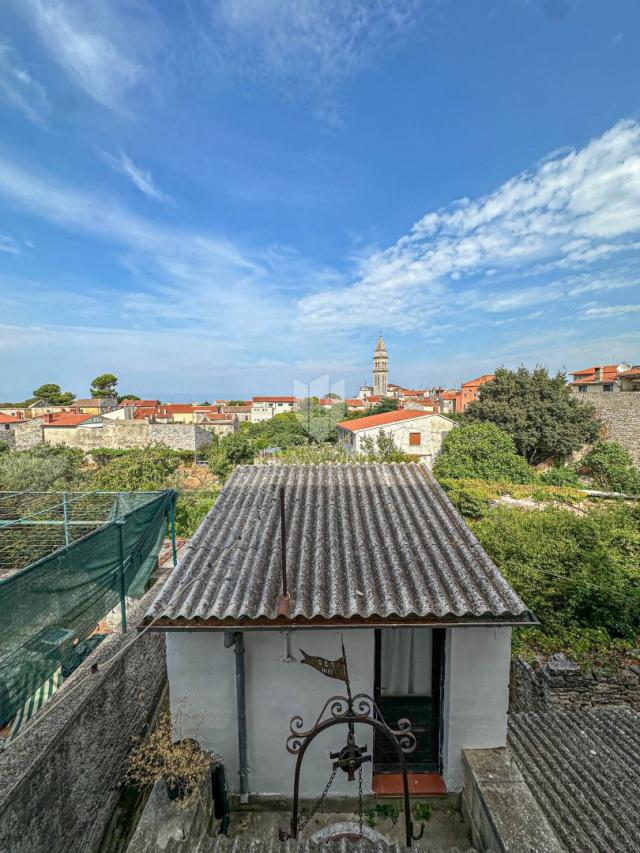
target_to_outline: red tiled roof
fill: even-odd
[[[129,406],[137,408],[144,407],[155,407],[159,404],[159,400],[124,400],[120,403],[120,407]]]
[[[23,422],[21,418],[13,416],[0,413],[0,422],[5,424],[10,423],[16,423]]]
[[[367,401],[376,403],[381,401],[383,398],[379,395],[370,395],[368,396],[367,397]]]
[[[573,377],[581,377],[570,384],[592,384],[596,383],[596,370],[601,369],[601,378],[597,381],[605,383],[613,382],[619,375],[616,364],[611,365],[599,365],[571,373]]]
[[[251,412],[251,405],[245,405],[243,406],[223,406],[222,408],[223,414],[224,412],[231,413],[247,413]]]
[[[453,391],[449,391],[451,392],[443,392],[440,396],[445,400],[455,400],[457,395],[457,392]]]
[[[252,398],[253,402],[280,402],[295,403],[297,398],[293,396],[255,396]]]
[[[478,386],[487,382],[491,381],[495,379],[495,375],[491,374],[485,374],[476,378],[463,383],[461,387]]]
[[[620,374],[621,377],[626,378],[636,377],[636,376],[640,377],[640,366],[635,366],[630,369]]]
[[[345,398],[344,403],[349,406],[357,406],[361,407],[364,406],[364,402],[361,400],[357,398],[352,398],[354,399],[346,399]]]
[[[77,426],[85,421],[91,419],[96,416],[92,414],[80,414],[69,412],[64,412],[60,413],[53,413],[48,415],[44,415],[41,419],[44,427],[58,427]]]
[[[417,410],[400,410],[398,411],[392,411],[341,422],[336,425],[350,431],[358,431],[364,429],[377,427],[418,418],[432,417],[434,413],[428,413]]]

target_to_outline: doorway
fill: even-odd
[[[411,728],[418,742],[414,752],[407,755],[406,765],[409,773],[440,772],[440,736],[441,700],[444,660],[444,629],[416,628],[378,628],[375,633],[375,663],[374,698],[383,717],[392,728],[396,728],[399,719],[406,718],[411,721]],[[374,738],[374,773],[398,773],[400,769],[394,750],[386,740],[376,734]]]

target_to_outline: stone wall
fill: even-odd
[[[598,668],[582,671],[578,665],[561,654],[551,656],[545,665],[535,669],[518,657],[512,662],[510,688],[510,712],[532,711],[541,712],[568,707],[581,708],[588,707],[599,708],[626,707],[640,712],[640,665],[634,665],[615,671]]]
[[[31,853],[44,850],[54,853],[96,853],[119,797],[126,757],[135,741],[147,731],[166,684],[165,639],[161,633],[149,633],[128,647],[133,635],[111,634],[64,684],[59,694],[61,698],[68,690],[68,698],[49,710],[43,709],[25,734],[0,752],[0,852]],[[158,592],[154,587],[129,614],[130,624],[135,625]],[[114,662],[113,655],[126,647],[124,653]],[[94,674],[90,670],[95,663],[99,667]]]
[[[640,465],[640,393],[634,392],[609,393],[589,394],[587,402],[593,404],[597,415],[603,424],[603,432],[602,437],[617,442],[627,450],[636,464]]]
[[[43,441],[43,429],[41,420],[36,419],[22,422],[16,425],[15,430],[15,442],[14,449],[19,451],[31,449],[39,444]]]
[[[126,449],[139,448],[160,443],[176,450],[198,451],[212,443],[211,433],[199,425],[178,423],[169,424],[123,421],[105,421],[101,427],[85,428],[45,428],[44,433],[45,441],[50,444],[62,444],[88,452],[100,448]]]

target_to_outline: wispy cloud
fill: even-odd
[[[17,255],[20,254],[20,249],[18,244],[13,237],[0,231],[0,252]]]
[[[43,43],[52,57],[64,70],[70,79],[89,96],[104,106],[120,111],[124,109],[123,103],[126,93],[142,82],[145,76],[144,57],[150,42],[150,34],[155,30],[155,18],[150,7],[145,5],[144,28],[140,23],[143,17],[137,15],[143,5],[140,1],[129,5],[121,0],[110,2],[103,0],[83,0],[82,4],[67,0],[30,0],[23,8],[29,14]]]
[[[585,309],[582,314],[583,317],[589,319],[596,319],[613,317],[640,312],[640,304],[625,304],[627,305],[605,306],[598,306]]]
[[[614,250],[637,260],[639,244],[632,239],[640,230],[640,124],[626,119],[583,148],[543,162],[534,169],[514,177],[490,195],[474,200],[464,198],[447,208],[429,213],[390,248],[373,254],[361,264],[358,276],[346,287],[317,292],[299,300],[301,322],[316,328],[377,327],[380,323],[400,331],[424,327],[447,306],[451,307],[465,290],[489,272],[502,278],[502,290],[485,303],[488,310],[512,309],[534,305],[540,298],[553,299],[557,289],[552,283],[523,288],[525,278],[538,274],[542,263],[549,269],[573,255],[575,268],[593,263]]]
[[[198,6],[198,12],[193,11],[193,17],[203,44],[217,63],[231,73],[254,83],[274,85],[287,97],[320,100],[322,109],[341,84],[374,62],[378,55],[398,42],[415,24],[425,5],[416,0],[261,0],[194,0],[190,7]]]
[[[123,175],[141,192],[148,197],[160,201],[168,201],[170,198],[157,187],[150,172],[135,165],[129,156],[124,151],[120,150],[116,156],[100,149],[98,153],[103,160],[115,171]]]
[[[51,109],[45,88],[26,70],[17,53],[9,44],[0,42],[0,97],[17,108],[30,120],[43,125]]]

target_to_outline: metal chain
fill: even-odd
[[[359,796],[359,836],[363,838],[363,801],[362,778],[362,764],[360,764],[358,774]]]
[[[298,835],[302,832],[316,813],[324,801],[337,773],[338,767],[336,766],[333,770],[325,787],[322,793],[309,813],[302,812],[298,826]]]

